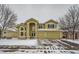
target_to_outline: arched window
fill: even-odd
[[[23,30],[23,27],[21,27],[21,30]]]

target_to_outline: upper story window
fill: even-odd
[[[23,30],[23,27],[21,27],[21,30]]]
[[[55,25],[56,24],[48,24],[48,28],[56,28]]]
[[[41,30],[42,26],[42,25],[40,25],[39,27]]]
[[[44,28],[44,25],[39,25],[40,30],[41,29]]]
[[[32,26],[32,30],[35,30],[35,26]]]

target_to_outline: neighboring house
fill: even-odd
[[[72,39],[73,37],[72,33],[70,33],[66,30],[64,30],[62,31],[63,37],[62,38],[68,39]],[[79,30],[76,30],[74,36],[75,39],[79,39]]]
[[[9,39],[13,38],[17,38],[17,31],[13,29],[8,29],[4,31],[3,30],[2,38],[6,38]]]
[[[47,21],[48,22],[43,23],[39,23],[36,19],[31,18],[29,19],[24,23],[19,24],[18,29],[18,33],[17,31],[18,35],[18,38],[27,39],[25,38],[32,39],[59,39],[63,37],[61,36],[63,36],[61,31],[60,30],[58,22],[53,20],[52,19]]]

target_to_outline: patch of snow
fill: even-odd
[[[16,31],[16,29],[14,28],[10,28],[7,30],[12,31]]]
[[[57,29],[38,29],[38,31],[57,31]],[[59,31],[59,30],[58,29],[58,31]]]
[[[33,46],[37,46],[38,45],[38,41],[34,39],[30,40],[31,39],[21,40],[15,40],[17,39],[13,40],[14,39],[10,40],[6,40],[2,39],[4,40],[0,40],[0,45],[20,45]]]

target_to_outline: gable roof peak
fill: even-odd
[[[30,21],[37,21],[35,22],[39,23],[38,20],[34,19],[35,18],[31,18],[27,20],[26,20],[25,24],[26,23]]]
[[[52,19],[49,20],[44,23],[52,22],[57,23],[58,23],[58,22]]]

